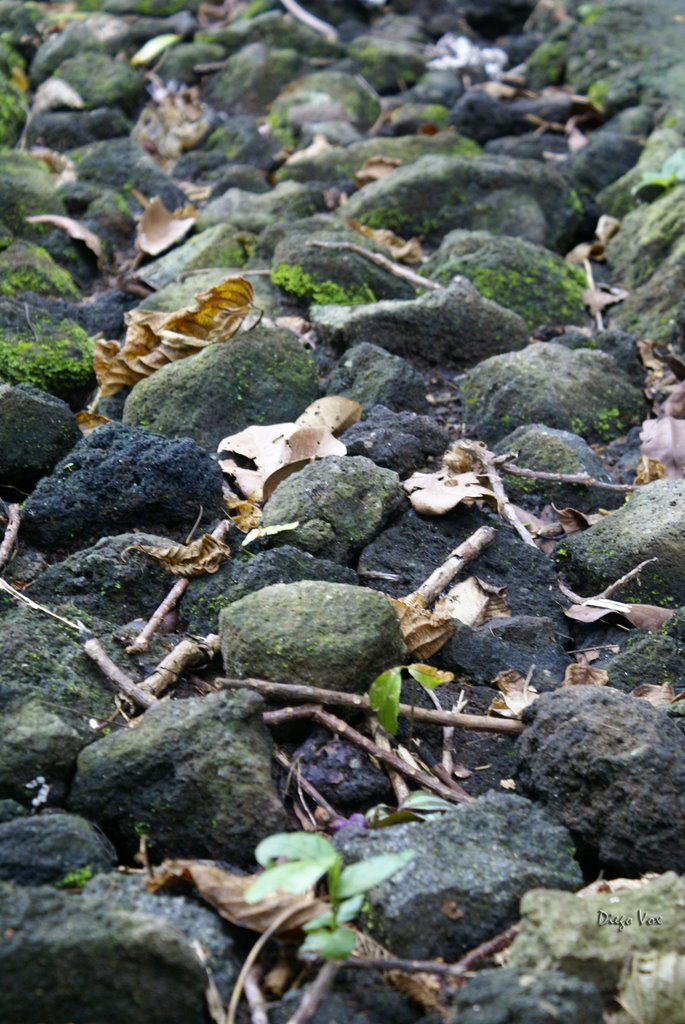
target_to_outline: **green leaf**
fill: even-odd
[[[401,810],[427,811],[449,811],[453,810],[455,805],[433,794],[423,790],[419,790],[410,793],[403,801],[401,805]]]
[[[309,934],[300,948],[300,952],[307,952],[316,954],[325,959],[347,959],[352,952],[356,939],[355,933],[351,929],[342,927],[332,931],[316,931]]]
[[[144,65],[148,65],[154,62],[166,49],[180,41],[181,36],[174,34],[162,34],[147,41],[133,56],[130,61],[133,66]]]
[[[278,859],[318,861],[327,870],[339,856],[330,842],[325,837],[310,833],[302,832],[272,834],[259,843],[255,851],[255,860],[262,866],[266,868],[272,867]]]
[[[666,177],[670,177],[681,181],[685,180],[685,148],[681,147],[673,152],[664,162],[661,169],[661,173]]]
[[[341,874],[338,889],[338,895],[343,898],[363,893],[383,882],[414,858],[416,851],[410,850],[395,854],[385,854],[369,858],[344,868]]]
[[[295,894],[302,894],[311,889],[326,872],[326,868],[317,861],[306,861],[302,860],[280,865],[266,870],[245,893],[244,898],[246,903],[254,903],[267,896],[277,891],[282,891]]]
[[[364,901],[364,895],[361,894],[351,897],[343,901],[338,908],[336,916],[337,920],[340,924],[354,920],[361,909]]]
[[[305,932],[316,931],[322,929],[332,929],[336,924],[336,916],[331,909],[329,912],[322,914],[303,925],[303,931]]]
[[[373,682],[369,691],[369,700],[372,708],[376,711],[379,723],[393,736],[397,731],[398,711],[400,699],[402,667],[395,667],[380,674]]]
[[[428,664],[417,663],[407,666],[407,670],[413,678],[427,689],[432,690],[445,683],[450,682],[455,678],[453,672],[439,670]]]

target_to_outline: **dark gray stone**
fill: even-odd
[[[356,400],[367,410],[379,404],[396,411],[409,410],[420,413],[425,412],[428,407],[425,396],[426,387],[420,374],[409,362],[370,342],[362,342],[347,350],[331,373],[326,390],[328,394],[345,396]]]
[[[566,1024],[603,1024],[602,1001],[594,985],[569,976],[561,971],[532,972],[507,967],[481,971],[458,991],[447,1018],[447,1024],[539,1024],[557,1024],[562,1021]]]
[[[62,813],[18,818],[0,825],[0,879],[14,881],[21,885],[59,884],[76,885],[89,874],[110,870],[116,863],[116,853],[108,840],[92,825],[78,816]]]
[[[537,96],[524,96],[512,99],[500,99],[474,86],[458,99],[451,113],[450,122],[458,131],[482,144],[501,136],[516,136],[530,131],[532,116],[548,122],[564,123],[570,118],[573,105],[572,95],[562,91],[543,93]]]
[[[111,139],[96,141],[69,151],[69,157],[76,163],[79,179],[122,190],[128,196],[132,187],[147,196],[159,195],[168,210],[173,210],[188,203],[186,195],[158,165],[135,141],[127,137],[120,139]]]
[[[395,471],[401,476],[406,476],[425,466],[428,457],[442,454],[449,445],[449,435],[430,417],[408,412],[394,412],[382,405],[375,405],[365,419],[346,430],[341,438],[346,447],[348,456],[366,456],[378,465]]]
[[[0,384],[0,487],[11,486],[26,491],[42,476],[50,472],[59,460],[80,440],[81,436],[73,415],[67,404],[59,399],[26,385],[11,387]]]

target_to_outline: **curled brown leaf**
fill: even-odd
[[[152,546],[137,544],[128,546],[124,551],[139,551],[161,563],[173,574],[185,578],[216,573],[224,561],[231,557],[231,548],[208,533],[187,544],[160,546]]]

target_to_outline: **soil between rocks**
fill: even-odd
[[[479,0],[312,0],[298,17],[271,0],[216,6],[167,0],[78,0],[68,8],[0,0],[0,531],[2,577],[15,591],[0,591],[0,965],[7,1023],[202,1024],[221,1018],[205,997],[208,966],[226,1005],[251,937],[214,915],[190,886],[155,898],[142,890],[141,863],[204,859],[238,873],[255,869],[252,850],[271,832],[303,830],[332,835],[346,863],[413,848],[418,858],[370,893],[358,924],[392,955],[456,960],[521,920],[508,968],[481,970],[474,981],[409,988],[384,974],[343,969],[312,1019],[316,1023],[601,1020],[614,1011],[631,955],[685,956],[685,938],[677,914],[685,837],[685,703],[671,700],[685,690],[685,529],[682,422],[685,327],[685,109],[682,98],[685,32],[680,5]],[[362,419],[340,435],[348,452],[303,465],[263,502],[267,535],[245,546],[237,525],[224,538],[231,555],[215,572],[195,577],[145,653],[125,650],[175,581],[137,545],[176,545],[225,521],[228,478],[218,467],[220,438],[248,427],[290,422],[325,393],[358,401]],[[345,733],[348,726],[379,744],[370,713],[331,705],[342,724],[294,715],[271,725],[263,713],[306,698],[261,697],[223,682],[224,675],[364,695],[379,672],[420,660],[452,675],[432,693],[402,681],[402,702],[484,716],[510,680],[533,703],[504,711],[521,722],[521,736],[400,720],[396,740],[448,799],[445,807],[377,827],[402,801],[396,778]],[[232,275],[251,282],[262,322],[251,315],[234,337],[98,399],[93,338],[122,342],[131,310],[172,312]],[[457,577],[498,598],[494,611],[452,622],[452,635],[435,652],[416,654],[390,603],[411,593],[482,526],[495,538]],[[412,509],[406,481],[415,471],[436,472],[449,445],[477,439],[546,478],[501,470],[505,489],[520,509],[518,534],[492,502],[469,500],[438,516]],[[555,906],[598,877],[638,879],[650,871],[643,902],[661,922],[653,942],[627,927],[613,953],[582,915],[576,911],[570,955]],[[73,622],[82,622],[123,670],[140,683],[182,639],[219,634],[213,653],[191,664],[149,712],[122,698],[85,653]],[[136,244],[136,225],[153,197],[195,219],[188,235],[148,256]],[[564,611],[609,586],[646,559],[655,559],[613,595],[616,600],[669,610],[640,629],[618,608],[579,620]],[[641,461],[640,424],[651,417],[669,421],[655,463]],[[268,988],[269,1021],[288,1021],[301,995]],[[292,945],[271,941],[261,964],[300,973]],[[83,438],[76,416],[88,403],[107,420]],[[618,218],[611,242],[595,240],[600,215]],[[634,915],[635,894],[617,884],[616,906]],[[595,241],[584,262],[564,259],[575,246]],[[107,1000],[108,972],[123,986],[116,1001]],[[683,1024],[677,1010],[662,1011],[659,1024]],[[492,967],[488,952],[468,966]],[[673,980],[673,1007],[685,998]]]

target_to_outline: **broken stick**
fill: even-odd
[[[433,572],[415,592],[422,600],[426,607],[430,606],[466,564],[475,559],[482,551],[486,547],[493,542],[496,536],[496,531],[491,527],[484,526],[476,530],[474,534],[452,551],[444,563]]]
[[[7,504],[7,524],[5,528],[4,538],[0,547],[0,571],[2,571],[10,559],[11,554],[17,538],[20,522],[19,504]]]

